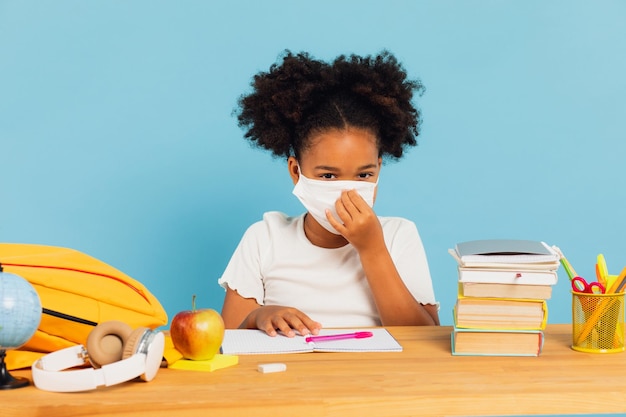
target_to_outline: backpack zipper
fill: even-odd
[[[89,325],[94,327],[98,325],[98,323],[77,317],[63,313],[52,310],[46,308],[42,308],[42,313],[51,316],[78,323],[83,324]]]
[[[3,267],[4,266],[25,267],[30,268],[43,268],[48,269],[61,270],[84,273],[92,275],[100,276],[106,278],[114,280],[125,285],[138,294],[147,302],[151,305],[150,301],[142,290],[123,280],[114,276],[77,269],[73,268],[39,265],[34,265],[18,264],[2,262]]]

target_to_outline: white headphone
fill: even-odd
[[[44,356],[32,364],[32,375],[35,386],[41,390],[57,392],[71,392],[91,390],[101,386],[111,386],[139,377],[146,382],[152,380],[156,375],[161,364],[164,350],[164,336],[162,332],[143,328],[132,330],[127,324],[116,321],[110,321],[97,325],[87,338],[87,349],[82,345],[62,349]],[[59,372],[71,368],[81,366],[89,363],[94,367],[64,372]]]

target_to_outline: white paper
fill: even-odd
[[[298,335],[292,338],[280,335],[272,337],[259,330],[237,329],[226,329],[222,346],[222,353],[239,355],[252,354],[262,354],[316,352],[381,352],[402,351],[402,347],[385,328],[368,328],[366,329],[322,329],[318,335],[331,335],[366,331],[374,333],[372,337],[357,339],[347,339],[331,341],[322,341],[311,343],[305,342],[306,337]]]

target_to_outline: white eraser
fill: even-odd
[[[286,371],[287,367],[286,364],[282,363],[267,363],[265,364],[259,364],[257,368],[258,371],[262,373],[268,373],[281,372]]]

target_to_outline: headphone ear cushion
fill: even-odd
[[[141,327],[136,329],[130,334],[125,343],[122,355],[122,359],[126,359],[130,357],[137,352],[138,344],[145,332],[150,330],[147,328]]]
[[[100,324],[91,331],[86,342],[89,359],[92,365],[97,368],[121,360],[123,355],[123,350],[127,340],[131,335],[133,331],[131,327],[125,323],[118,321],[108,321]]]

